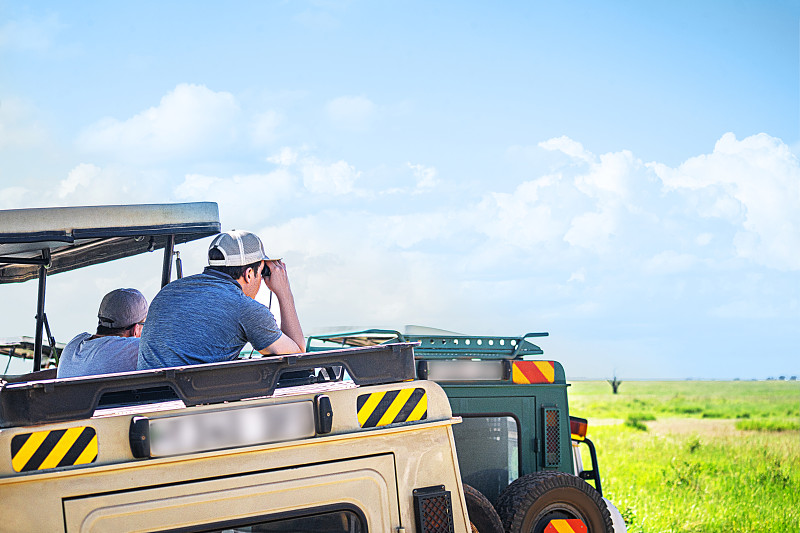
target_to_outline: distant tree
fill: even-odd
[[[622,382],[622,381],[617,379],[616,375],[614,373],[613,379],[609,380],[607,380],[612,387],[613,394],[617,394],[618,393],[618,389]]]
[[[788,379],[791,381],[795,381],[797,380],[797,376],[792,376]]]

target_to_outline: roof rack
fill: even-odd
[[[318,352],[346,346],[370,346],[393,342],[410,342],[419,344],[414,350],[417,359],[439,359],[443,358],[454,359],[520,359],[526,356],[538,356],[544,353],[542,349],[527,339],[548,336],[548,332],[528,333],[518,337],[478,336],[452,334],[430,335],[404,334],[396,330],[382,329],[365,329],[365,330],[309,336],[306,349],[309,352]]]
[[[121,397],[137,397],[143,400],[127,404],[152,403],[169,399],[181,399],[187,406],[218,403],[273,395],[282,375],[317,368],[343,367],[356,385],[368,385],[397,382],[415,379],[415,369],[412,346],[409,342],[310,354],[298,354],[179,367],[86,377],[13,383],[3,383],[0,387],[0,428],[57,422],[90,418],[97,408]]]

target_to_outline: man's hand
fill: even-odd
[[[269,266],[270,276],[264,276],[264,281],[267,287],[276,295],[280,309],[281,323],[281,330],[288,339],[282,339],[286,341],[290,340],[294,342],[297,351],[302,352],[305,346],[305,339],[298,318],[293,296],[289,282],[286,266],[281,260],[271,260],[266,262],[263,272]],[[294,353],[292,347],[277,341],[273,346],[267,348],[280,349],[284,353]],[[273,351],[269,353],[277,353]]]
[[[282,260],[266,260],[264,270],[269,269],[269,275],[263,277],[264,282],[268,289],[274,293],[279,299],[286,294],[291,295],[291,291],[286,266]]]

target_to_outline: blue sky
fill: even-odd
[[[286,257],[302,322],[307,333],[323,327],[422,324],[466,333],[510,335],[549,330],[541,344],[547,355],[564,363],[568,377],[669,378],[756,378],[799,374],[800,308],[800,8],[796,2],[506,2],[201,2],[73,3],[0,1],[0,208],[207,200],[219,202],[223,227],[259,232],[271,254]],[[144,257],[51,278],[47,312],[58,341],[92,328],[100,297],[115,286],[137,286],[151,299],[157,291],[160,258]],[[0,337],[33,333],[35,285],[5,286]],[[186,272],[201,271],[205,243],[184,250]]]

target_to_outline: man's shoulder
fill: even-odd
[[[70,340],[67,344],[68,345],[70,344],[82,342],[82,341],[87,339],[93,335],[87,332],[83,332],[78,334]]]
[[[110,336],[102,336],[85,342],[82,346],[81,353],[91,353],[102,352],[107,350],[138,349],[140,338],[136,337],[125,337],[108,335]]]

